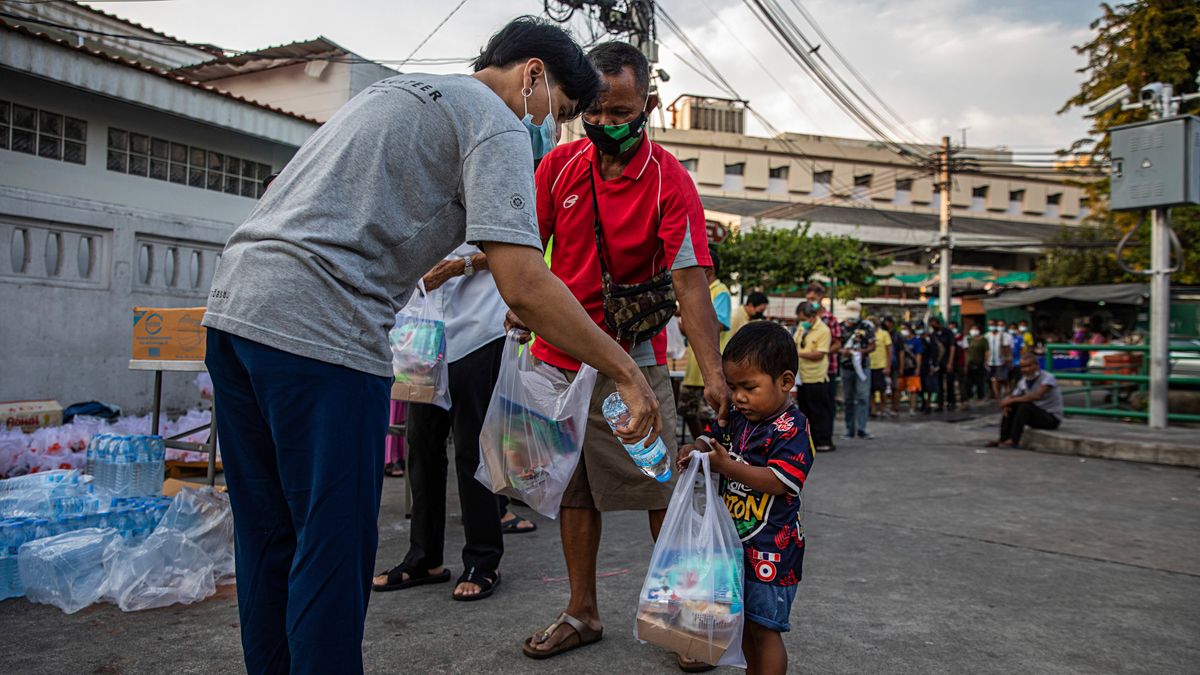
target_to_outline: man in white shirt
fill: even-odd
[[[500,580],[498,568],[503,553],[502,520],[507,500],[499,501],[488,488],[473,478],[479,464],[479,435],[498,376],[505,336],[504,321],[507,309],[487,265],[487,256],[477,247],[464,243],[422,277],[428,294],[426,301],[439,305],[445,323],[446,349],[451,407],[448,411],[434,404],[409,402],[406,423],[409,481],[413,499],[409,550],[403,562],[374,578],[372,588],[381,592],[449,581],[452,572],[443,565],[446,514],[447,438],[453,433],[461,516],[465,534],[462,573],[451,596],[457,600],[481,599],[491,595]],[[520,531],[532,531],[534,524],[524,521],[525,529],[513,524]]]
[[[986,361],[988,368],[988,374],[994,398],[998,401],[1003,399],[1007,394],[1009,387],[1009,369],[1012,361],[1013,347],[1012,337],[1005,329],[1003,321],[996,320],[989,322],[989,331],[986,337],[988,347]]]

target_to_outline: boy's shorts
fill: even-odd
[[[900,378],[900,386],[902,390],[911,393],[916,393],[921,391],[921,381],[920,376],[904,376]]]
[[[797,589],[797,585],[783,586],[766,584],[746,579],[744,586],[744,608],[746,618],[770,630],[782,633],[790,631],[790,613]]]
[[[884,369],[871,369],[871,392],[884,392],[887,388],[887,378],[884,373]]]

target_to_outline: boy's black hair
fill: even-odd
[[[777,379],[786,372],[796,373],[798,369],[798,355],[793,337],[781,325],[768,321],[758,321],[745,324],[728,342],[723,353],[723,360],[738,363],[748,363],[768,375],[773,379]]]
[[[813,305],[806,300],[802,300],[796,307],[796,312],[797,316],[812,317],[816,315],[818,311]]]
[[[650,66],[648,60],[640,50],[626,42],[610,41],[596,46],[588,53],[588,57],[596,68],[605,75],[619,75],[625,67],[631,67],[639,93],[643,98],[648,95],[650,87]]]
[[[755,306],[769,303],[768,297],[764,294],[756,291],[749,294],[746,303],[748,305]]]
[[[557,25],[545,20],[528,15],[515,18],[493,35],[472,64],[474,71],[478,72],[489,67],[503,68],[520,61],[535,58],[541,59],[549,72],[552,84],[560,86],[567,97],[578,102],[572,117],[591,107],[598,95],[602,84],[599,74],[580,47],[568,33]]]
[[[718,251],[715,247],[710,249],[709,253],[712,263],[712,267],[714,274],[717,279],[721,279],[722,268]]]

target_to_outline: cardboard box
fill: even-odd
[[[171,478],[164,480],[163,487],[163,495],[169,497],[173,497],[179,493],[182,489],[195,489],[205,487],[208,485]],[[214,486],[216,492],[226,492],[227,488],[223,484]]]
[[[639,614],[636,624],[638,639],[655,644],[687,658],[714,665],[720,660],[730,645],[729,643],[722,644],[718,641],[710,642],[707,637],[694,635],[676,626],[664,624]]]
[[[424,403],[432,403],[436,393],[435,387],[430,385],[416,385],[398,382],[394,382],[391,391],[391,400]]]
[[[0,403],[0,419],[4,419],[4,430],[19,428],[28,433],[42,427],[61,426],[63,417],[63,407],[56,400],[40,400],[38,401],[16,401]]]
[[[132,359],[141,360],[204,361],[206,341],[206,330],[201,324],[206,308],[148,308],[134,307],[133,314]]]

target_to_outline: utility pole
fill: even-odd
[[[940,193],[939,242],[939,302],[943,322],[950,322],[952,300],[951,293],[951,241],[950,236],[951,214],[951,148],[949,136],[942,136],[942,151],[939,156],[940,163],[939,172]]]
[[[1119,106],[1121,110],[1150,109],[1150,121],[1109,128],[1113,169],[1111,181],[1111,208],[1115,211],[1149,209],[1151,224],[1151,268],[1141,273],[1150,276],[1149,393],[1148,427],[1153,430],[1166,429],[1168,421],[1170,280],[1172,244],[1178,245],[1170,226],[1170,206],[1200,203],[1200,195],[1186,169],[1200,146],[1200,119],[1193,117],[1176,117],[1180,103],[1200,97],[1200,92],[1176,96],[1171,83],[1154,82],[1141,88],[1135,102],[1131,88],[1123,84],[1089,106],[1093,115]],[[1119,257],[1124,241],[1118,247],[1117,263],[1129,272]],[[1183,150],[1176,155],[1166,152],[1176,148]]]

